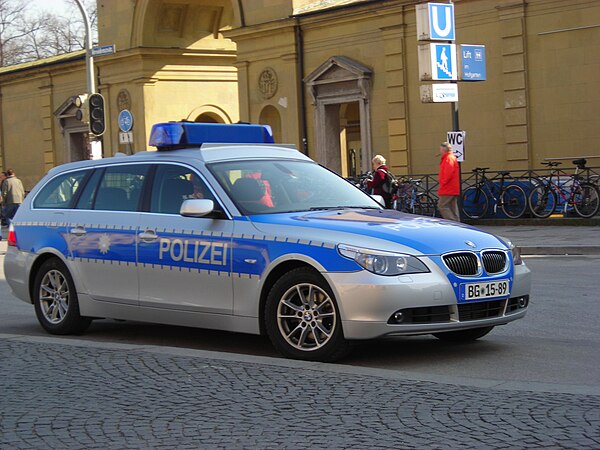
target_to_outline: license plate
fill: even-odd
[[[461,296],[463,300],[471,300],[498,297],[508,297],[510,293],[509,290],[509,280],[504,279],[490,282],[473,283],[463,284],[462,287],[462,294]]]

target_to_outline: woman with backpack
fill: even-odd
[[[376,155],[372,160],[372,164],[373,170],[371,179],[367,180],[366,185],[369,188],[373,190],[373,194],[382,196],[385,202],[385,208],[392,208],[393,200],[393,192],[391,180],[393,178],[386,165],[386,159],[380,155]]]

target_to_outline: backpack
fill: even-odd
[[[399,183],[395,176],[390,172],[386,170],[382,169],[385,173],[385,178],[384,182],[381,186],[382,191],[388,194],[392,194],[396,193],[399,187]]]

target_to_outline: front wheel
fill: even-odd
[[[329,286],[320,274],[309,268],[297,268],[283,275],[273,286],[268,294],[265,311],[265,322],[267,334],[275,347],[285,356],[291,358],[327,362],[338,360],[349,352],[349,343],[344,339],[339,311],[333,294]]]
[[[530,192],[528,198],[528,202],[532,215],[538,218],[547,218],[555,211],[557,202],[557,197],[554,191],[548,186],[542,184],[534,187]]]
[[[590,218],[597,214],[600,207],[599,198],[600,198],[600,194],[597,187],[589,183],[581,183],[576,190],[574,194],[574,208],[578,215],[584,218]]]
[[[464,215],[472,219],[479,219],[484,217],[488,209],[489,200],[487,194],[482,189],[475,187],[470,187],[465,190],[462,196],[462,208]]]
[[[60,335],[82,333],[90,324],[92,319],[80,316],[78,299],[72,278],[65,264],[57,258],[53,258],[44,262],[37,273],[34,281],[33,302],[37,318],[44,329],[50,333]]]
[[[527,208],[527,197],[523,188],[515,184],[512,184],[507,186],[502,195],[501,201],[504,214],[508,217],[514,219],[520,218],[525,212]]]
[[[435,333],[432,335],[443,341],[456,342],[467,342],[476,340],[486,335],[491,332],[494,327],[490,326],[488,327],[484,327],[471,329],[439,333]]]

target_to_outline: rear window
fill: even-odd
[[[66,209],[70,207],[71,203],[89,170],[83,170],[81,171],[71,172],[59,175],[46,184],[37,195],[33,203],[34,208],[47,209]]]

